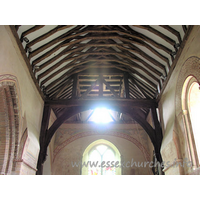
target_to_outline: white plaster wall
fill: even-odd
[[[109,135],[109,131],[116,129],[116,131],[130,129],[136,126],[131,124],[127,125],[117,124],[119,125],[112,125],[111,127],[108,125],[104,127],[106,130],[104,133],[102,130],[102,134],[93,135],[79,138],[74,141],[69,143],[56,154],[53,160],[52,165],[52,175],[81,175],[81,167],[72,167],[72,162],[81,162],[83,154],[86,148],[93,142],[100,139],[104,139],[114,144],[121,154],[122,162],[125,161],[125,165],[129,160],[128,166],[131,164],[132,159],[138,163],[142,163],[146,162],[145,156],[141,150],[135,144],[131,142],[126,139],[114,136]],[[55,145],[54,149],[55,149],[64,143],[65,139],[65,134],[69,134],[74,135],[78,134],[75,132],[82,130],[90,130],[94,129],[96,130],[100,129],[99,125],[91,124],[64,124],[61,126],[62,130],[60,131],[58,130],[59,134],[59,138],[56,137],[54,145]],[[140,167],[133,166],[133,168],[129,167],[122,168],[122,175],[147,174],[152,174],[152,170],[147,167]],[[149,151],[148,143],[149,141],[147,135],[142,136],[147,138],[143,142],[143,138],[137,138],[147,149]],[[63,128],[70,129],[70,132],[66,133]],[[108,135],[106,134],[108,131]]]
[[[36,159],[38,155],[39,145],[39,137],[41,125],[41,121],[43,112],[43,105],[44,103],[37,90],[33,82],[26,65],[21,55],[21,54],[9,27],[10,26],[0,26],[0,75],[9,74],[13,75],[17,78],[19,86],[19,90],[20,104],[21,102],[20,108],[22,113],[22,117],[26,115],[26,119],[28,131],[28,137],[31,139],[29,147],[30,153],[31,151]],[[20,137],[22,133],[20,129]],[[22,122],[22,119],[19,120]]]
[[[164,156],[166,161],[173,161],[177,156],[177,154],[175,146],[173,139],[173,131],[176,125],[175,122],[175,112],[176,108],[175,105],[176,91],[176,87],[180,71],[181,70],[184,63],[187,59],[193,56],[195,56],[200,57],[200,45],[198,45],[200,41],[200,26],[194,26],[194,27],[187,41],[180,57],[173,72],[165,89],[162,95],[159,103],[159,107],[160,113],[163,132],[164,135],[162,144],[161,151],[162,156]],[[168,171],[166,174],[172,174],[174,173],[179,175],[180,171],[175,171],[175,169],[174,168],[172,173]],[[169,148],[171,152],[171,153],[168,152]],[[182,90],[182,88],[179,89]],[[167,154],[167,156],[164,155]]]

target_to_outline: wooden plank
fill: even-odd
[[[136,89],[130,86],[129,91],[131,92],[129,93],[133,95],[137,98],[135,99],[142,99],[141,93],[140,95],[136,90],[134,90]]]
[[[128,74],[126,73],[124,73],[124,79],[125,93],[125,98],[129,99],[130,98],[129,95],[129,89],[128,78]]]
[[[81,99],[85,98],[97,84],[100,80],[99,77],[87,90],[80,98]]]
[[[143,88],[139,86],[133,78],[134,77],[130,77],[130,80],[133,84],[138,90],[142,95],[143,97],[148,99],[150,97],[147,95],[146,94],[143,90]]]
[[[122,53],[121,54],[117,53],[116,55],[118,55],[125,58],[133,60],[137,62],[139,62],[149,69],[150,70],[159,76],[163,75],[162,74],[161,72],[156,69],[146,62],[140,58],[138,56],[134,55],[128,51],[126,50],[122,50]],[[128,55],[130,56],[126,56],[126,54]],[[161,68],[162,70],[164,69],[162,68]]]
[[[179,32],[177,31],[171,27],[167,25],[160,25],[161,27],[167,30],[173,34],[177,37],[180,44],[181,44],[182,40]]]
[[[173,44],[177,43],[172,39],[160,32],[152,27],[148,25],[132,25],[146,30],[147,30],[152,33],[158,36],[173,46],[175,45]]]
[[[73,84],[72,93],[72,97],[73,99],[76,98],[77,94],[77,74],[74,74],[73,77]]]
[[[188,28],[188,29],[184,37],[180,47],[172,64],[170,70],[166,79],[165,80],[161,89],[161,91],[158,95],[157,100],[159,102],[163,92],[166,87],[166,85],[167,85],[173,71],[178,61],[178,59],[179,59],[184,47],[189,36],[194,26],[192,25],[191,24]]]
[[[108,82],[106,82],[104,78],[102,80],[103,82],[108,88],[115,97],[119,98],[119,96],[110,85]]]
[[[133,71],[134,68],[137,68],[141,70],[146,74],[152,78],[156,81],[158,82],[160,80],[154,76],[153,73],[150,72],[146,70],[138,64],[134,62],[132,62],[132,65],[123,61],[122,61],[118,59],[104,59],[100,62],[116,62],[127,66],[125,67],[127,68],[131,71]],[[74,68],[89,62],[96,62],[101,60],[98,59],[88,59],[80,63],[71,65],[76,61],[73,61],[72,62],[68,64],[63,67],[49,76],[49,78],[42,81],[41,83],[42,85],[49,80],[58,74],[65,70],[73,67]],[[60,63],[55,65],[54,66],[42,73],[38,75],[38,80],[39,80],[50,73],[57,68]],[[141,76],[141,74],[136,70],[134,70],[134,74],[135,73]],[[73,58],[69,59],[65,60],[67,61],[72,60]],[[60,62],[63,63],[66,61],[64,60]],[[78,58],[76,57],[74,58],[78,59],[80,57],[78,56]],[[147,78],[143,76],[145,79]],[[83,56],[79,56],[81,57],[83,57]]]
[[[55,28],[44,34],[39,37],[36,38],[27,44],[26,47],[28,47],[28,48],[47,38],[54,34],[55,33],[60,31],[64,29],[66,29],[72,26],[70,25],[59,25],[55,27]]]
[[[40,149],[38,161],[37,166],[38,172],[37,170],[37,175],[40,174],[41,176],[42,172],[42,165],[46,157],[46,149],[44,149],[45,141],[46,137],[46,133],[48,129],[49,122],[51,110],[50,106],[46,105],[44,105],[43,115],[42,120],[40,134],[40,140],[39,138],[40,144]]]
[[[52,98],[57,98],[64,90],[71,82],[73,80],[70,78],[66,83],[65,82],[61,88],[57,89],[57,93],[56,91],[55,95],[52,96]]]
[[[63,34],[47,43],[41,46],[35,50],[30,53],[29,58],[35,57],[34,56],[48,48],[53,45],[61,41],[63,41],[63,40],[62,38],[67,35],[71,35],[81,28],[82,26],[83,28],[82,24],[81,26],[77,26],[66,33]]]
[[[156,100],[152,99],[139,99],[141,100],[135,99],[136,100],[128,99],[113,99],[107,98],[105,99],[97,97],[98,98],[83,99],[65,100],[47,100],[45,101],[46,105],[48,105],[53,108],[59,107],[63,107],[82,106],[86,106],[90,108],[94,108],[96,106],[105,105],[109,107],[119,106],[123,107],[136,108],[148,108],[153,107],[151,106],[157,107],[157,105]]]
[[[185,34],[187,31],[187,29],[186,25],[182,25],[182,27]]]
[[[20,39],[22,42],[23,37],[27,36],[27,35],[40,29],[44,27],[46,25],[37,25],[31,28],[26,31],[23,32],[21,36],[21,39]]]
[[[160,57],[165,57],[157,51],[147,43],[145,43],[142,39],[139,43],[138,41],[129,39],[124,37],[120,35],[119,36],[113,35],[109,36],[84,36],[74,37],[70,39],[72,41],[70,42],[68,41],[67,43],[65,40],[66,45],[74,45],[78,43],[82,42],[86,40],[107,40],[112,39],[110,40],[117,39],[118,39],[125,42],[137,44],[141,46],[143,46],[147,48],[155,54],[159,56]],[[31,58],[41,52],[45,50],[51,46],[63,40],[61,39],[57,38],[53,40],[46,44],[31,52],[29,57]],[[160,45],[156,45],[157,48],[161,49],[167,53],[170,54],[171,52],[171,50],[165,48],[161,48]],[[62,43],[57,46],[59,47]]]
[[[143,34],[136,31],[135,31],[128,26],[124,26],[130,33],[140,35],[141,38],[143,38],[143,40],[149,43],[155,47],[164,51],[169,54],[171,51],[170,49],[163,45],[159,43],[158,43],[152,39]]]

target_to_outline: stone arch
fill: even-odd
[[[0,133],[0,173],[3,174],[13,174],[16,169],[16,163],[17,155],[19,148],[19,140],[21,111],[20,106],[19,89],[18,82],[16,77],[8,74],[4,75],[1,75],[0,78]]]
[[[176,90],[175,103],[175,112],[177,124],[175,125],[179,126],[174,128],[178,129],[176,128],[180,129],[177,131],[178,137],[176,138],[180,141],[177,141],[182,145],[180,145],[178,150],[179,154],[184,158],[182,159],[186,158],[192,161],[192,157],[191,154],[189,140],[190,142],[190,135],[187,133],[186,128],[187,115],[188,115],[185,102],[183,102],[183,99],[186,94],[185,95],[186,90],[185,87],[190,80],[195,79],[200,85],[200,58],[195,56],[192,56],[187,59],[182,66],[177,82]],[[187,170],[189,169],[186,169],[185,173],[191,173]],[[184,154],[185,151],[185,156]]]
[[[121,138],[127,140],[132,143],[136,145],[137,147],[142,153],[143,154],[146,161],[150,161],[150,155],[146,148],[136,139],[126,134],[120,132],[116,133],[111,131],[111,132],[103,135],[107,135]],[[54,161],[56,156],[65,146],[74,141],[80,138],[89,136],[98,135],[97,133],[93,132],[91,132],[83,131],[63,141],[62,144],[61,144],[54,149],[53,156],[53,163]]]

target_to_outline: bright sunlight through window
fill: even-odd
[[[96,123],[106,123],[113,122],[113,120],[111,116],[110,110],[109,110],[105,108],[96,108],[94,111],[93,115],[91,116],[89,121],[92,121]]]

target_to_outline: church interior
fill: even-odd
[[[195,25],[0,25],[0,175],[7,175],[200,175],[200,125],[199,121],[200,101],[200,25]]]

